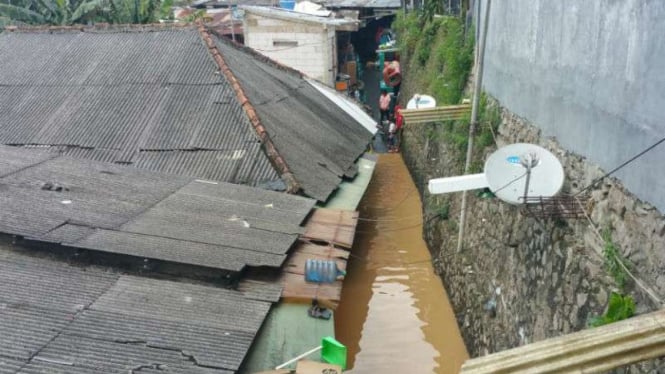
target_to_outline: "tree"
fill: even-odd
[[[0,3],[0,23],[16,23],[62,25],[85,24],[92,22],[129,23],[149,23],[158,21],[160,9],[160,0],[15,0],[9,3]]]

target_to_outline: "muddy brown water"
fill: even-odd
[[[359,208],[361,217],[344,283],[341,302],[335,313],[336,337],[349,349],[348,366],[352,373],[456,373],[468,356],[450,304],[440,278],[434,272],[429,251],[422,237],[421,200],[400,154],[381,154],[379,158],[372,180]]]

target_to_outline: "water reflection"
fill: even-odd
[[[420,200],[415,186],[400,155],[380,155],[372,182],[360,207],[362,217],[368,219],[361,221],[349,264],[340,306],[335,314],[337,338],[349,347],[349,365],[352,373],[457,373],[463,361],[468,357],[451,308],[440,279],[433,271],[428,250],[422,238],[421,227],[422,222]]]

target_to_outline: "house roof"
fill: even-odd
[[[398,9],[402,6],[400,0],[324,0],[322,3],[325,7],[330,8],[367,8],[382,9],[387,8],[394,9]]]
[[[290,21],[299,22],[312,23],[331,26],[336,26],[353,25],[358,23],[358,20],[353,20],[334,18],[324,16],[320,16],[297,11],[289,10],[282,8],[244,5],[240,7],[248,13],[274,18],[282,19]]]
[[[208,182],[186,177],[146,171],[134,168],[80,159],[22,148],[0,146],[0,203],[4,210],[0,218],[0,232],[19,235],[32,240],[62,244],[66,246],[173,263],[238,272],[247,266],[263,266],[280,267],[289,251],[303,230],[301,226],[316,201],[303,197],[221,182]]]
[[[129,163],[142,168],[229,182],[254,184],[279,178],[261,150],[259,140],[237,101],[231,85],[222,77],[216,74],[216,66],[196,31],[191,28],[153,32],[65,32],[61,33],[11,32],[0,34],[0,117],[0,144],[49,144],[65,154],[108,162]]]
[[[272,142],[283,158],[305,194],[324,202],[337,187],[344,177],[354,177],[357,172],[356,160],[365,152],[368,142],[372,135],[362,124],[306,80],[301,73],[279,64],[248,48],[233,44],[223,39],[216,39],[216,46],[220,52],[224,62],[232,74],[241,84],[243,92],[270,134]]]
[[[120,274],[109,268],[73,266],[47,257],[36,257],[34,252],[27,252],[8,243],[5,237],[0,244],[0,373],[123,373],[144,371],[166,373],[232,373],[238,370],[254,338],[270,308],[272,300],[258,299],[244,292],[208,286]]]
[[[256,89],[272,99],[290,93],[273,84],[255,87],[273,67],[245,50],[227,48],[220,56],[216,47],[229,46],[206,32],[187,27],[155,28],[141,26],[126,28],[81,28],[15,31],[0,34],[0,135],[0,144],[44,146],[63,154],[100,161],[129,164],[145,169],[219,181],[280,188],[280,177],[291,192],[302,186],[303,193],[324,201],[341,179],[328,177],[330,166],[313,165],[326,159],[330,148],[351,153],[339,158],[333,170],[341,178],[338,168],[349,169],[360,154],[355,147],[336,147],[332,142],[354,138],[351,143],[366,145],[371,136],[354,118],[329,107],[321,117],[315,114],[320,106],[336,106],[320,93],[309,90],[307,100],[292,91],[293,99],[272,102],[254,93]],[[234,54],[229,59],[244,65],[237,78],[219,73],[218,56],[226,58],[225,53]],[[292,88],[306,84],[300,74],[290,72],[287,77]],[[345,121],[343,128],[355,128],[343,138],[339,137],[337,126],[341,121]],[[322,142],[303,146],[286,140]],[[206,45],[205,36],[217,40],[217,46]],[[319,135],[303,137],[302,131],[314,131]],[[238,94],[243,90],[253,94],[244,98]],[[265,114],[268,107],[281,116]],[[291,176],[291,163],[297,170]],[[276,77],[270,76],[265,81],[275,81]]]

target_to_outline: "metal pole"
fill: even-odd
[[[469,128],[468,144],[465,165],[464,174],[468,174],[472,157],[473,145],[473,138],[477,121],[479,101],[482,87],[483,60],[484,58],[485,46],[488,29],[489,17],[491,4],[491,0],[487,0],[483,23],[483,32],[478,49],[478,57],[476,62],[474,92],[472,104],[471,120]],[[460,216],[457,252],[461,252],[463,243],[466,211],[467,191],[463,191]]]

